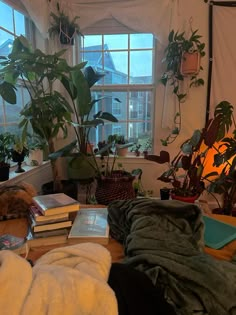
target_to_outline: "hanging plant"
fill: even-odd
[[[68,15],[66,15],[60,7],[59,3],[57,1],[57,14],[56,14],[52,12],[50,13],[51,21],[51,25],[48,31],[50,37],[53,38],[58,35],[60,43],[64,45],[73,45],[74,43],[74,38],[76,34],[81,35],[80,28],[77,22],[76,22],[79,18],[79,16],[75,16],[72,20],[70,20]]]
[[[178,104],[178,109],[174,117],[174,127],[173,129],[166,139],[161,139],[162,145],[166,146],[171,143],[173,143],[179,134],[181,129],[181,104],[185,102],[187,96],[187,92],[182,93],[181,88],[184,80],[186,79],[190,82],[188,84],[190,88],[204,85],[204,80],[199,77],[199,72],[203,69],[201,65],[201,59],[205,54],[204,50],[205,44],[200,41],[201,35],[198,35],[198,30],[192,31],[190,37],[186,38],[185,32],[180,33],[173,30],[169,33],[168,40],[168,44],[165,50],[165,56],[163,60],[166,65],[166,69],[161,78],[161,82],[165,87],[168,83],[172,88],[172,93],[176,96]]]

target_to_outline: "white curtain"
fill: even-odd
[[[139,32],[150,32],[155,34],[160,42],[165,41],[169,32],[169,28],[171,15],[172,4],[178,0],[137,0],[103,1],[89,2],[61,0],[59,2],[61,7],[68,15],[72,17],[76,15],[80,17],[78,21],[82,32],[85,28],[89,27],[95,23],[106,18],[112,17],[129,28]],[[49,20],[50,11],[56,12],[56,0],[39,0],[35,1],[29,0],[21,0],[29,14],[44,38],[48,38],[48,29],[50,25]]]
[[[213,34],[213,45],[212,49],[213,53],[212,74],[211,90],[210,103],[210,110],[211,116],[214,111],[215,106],[222,101],[226,100],[230,102],[236,107],[236,95],[235,91],[236,73],[236,56],[235,52],[236,48],[235,37],[235,31],[234,27],[236,18],[236,7],[225,7],[215,5],[217,6],[213,6],[213,24],[212,28]]]

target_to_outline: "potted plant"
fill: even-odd
[[[33,135],[29,134],[28,136],[27,134],[27,148],[29,152],[29,153],[26,159],[26,164],[30,166],[38,166],[42,164],[43,162],[43,152],[44,148],[46,145],[45,140],[36,135],[37,136]]]
[[[68,73],[70,69],[65,59],[61,57],[65,51],[61,51],[52,55],[47,55],[38,49],[33,50],[30,44],[25,37],[19,36],[14,40],[11,54],[7,57],[0,57],[1,72],[5,82],[10,84],[10,88],[6,83],[4,93],[1,94],[6,101],[11,94],[11,98],[15,97],[15,89],[11,87],[16,85],[19,77],[30,96],[30,101],[25,105],[20,113],[22,120],[19,125],[22,130],[22,137],[26,138],[28,131],[32,129],[35,135],[37,135],[47,143],[49,153],[55,152],[54,141],[60,130],[65,138],[67,135],[67,124],[71,119],[71,115],[73,111],[69,103],[62,94],[55,89],[55,85],[58,81],[67,90],[69,83]],[[55,191],[62,191],[61,181],[58,177],[58,172],[57,165],[55,160],[51,160],[54,188]]]
[[[24,141],[22,141],[21,137],[17,135],[14,136],[12,151],[12,158],[13,162],[17,162],[17,167],[15,171],[15,173],[21,173],[26,171],[21,167],[21,165],[28,153],[29,152]]]
[[[12,148],[14,139],[14,135],[8,132],[6,132],[0,134],[0,181],[5,181],[9,179],[10,161],[12,154]]]
[[[134,199],[136,195],[135,192],[135,187],[133,186],[133,182],[136,177],[140,178],[139,184],[141,181],[142,169],[135,169],[130,172],[126,171],[123,167],[121,163],[115,163],[118,157],[116,154],[111,156],[110,154],[106,156],[101,155],[101,162],[99,174],[97,177],[97,187],[95,192],[95,196],[98,203],[106,205],[110,203],[111,201],[119,199],[122,200],[130,199]],[[106,152],[111,144],[109,144],[102,149]]]
[[[193,202],[206,188],[205,184],[210,182],[218,175],[218,171],[212,171],[208,173],[205,172],[205,168],[208,158],[211,153],[218,153],[219,151],[216,145],[217,142],[224,138],[225,134],[229,129],[228,111],[230,104],[227,102],[222,102],[216,106],[214,117],[208,121],[206,127],[201,130],[195,130],[191,138],[187,139],[180,147],[180,149],[176,156],[171,161],[169,151],[161,151],[159,156],[155,155],[149,155],[145,158],[160,164],[167,163],[168,165],[168,169],[158,177],[158,180],[172,184],[172,198],[179,199],[183,197],[188,197],[184,198]]]
[[[211,181],[207,188],[207,191],[212,194],[214,194],[216,200],[218,204],[218,208],[214,209],[213,212],[222,214],[231,215],[236,215],[235,205],[236,201],[236,126],[234,116],[233,114],[234,110],[234,106],[227,101],[223,101],[218,105],[216,109],[218,113],[225,117],[225,121],[227,122],[226,131],[227,136],[222,139],[215,155],[214,156],[214,162],[213,164],[216,168],[223,167],[219,174]],[[223,198],[217,198],[215,194],[216,194]],[[232,129],[231,133],[227,132]]]
[[[59,3],[57,2],[56,7],[57,5],[57,12],[56,14],[52,12],[50,13],[51,21],[51,25],[48,31],[50,37],[53,38],[58,35],[61,44],[66,45],[73,45],[74,43],[74,38],[76,34],[82,35],[80,31],[80,28],[77,22],[78,18],[80,17],[76,16],[71,20],[70,19],[60,7]]]
[[[165,56],[163,60],[166,68],[160,80],[161,83],[165,86],[170,85],[172,92],[177,99],[178,105],[178,109],[174,118],[174,127],[170,134],[165,139],[161,139],[162,145],[166,146],[175,141],[181,130],[181,104],[185,102],[186,98],[188,92],[182,92],[182,84],[187,76],[190,82],[188,88],[204,85],[204,80],[199,77],[199,72],[204,69],[201,66],[201,58],[206,55],[204,50],[205,44],[200,41],[201,35],[198,34],[198,30],[191,31],[190,35],[187,39],[185,31],[181,33],[171,30],[168,37],[168,44],[165,50]],[[196,64],[189,64],[192,60]]]
[[[147,139],[146,139],[143,145],[143,154],[145,158],[149,153],[149,152],[152,147],[152,140],[153,139],[149,138]]]
[[[141,144],[140,143],[136,143],[132,146],[131,151],[132,152],[134,152],[137,157],[139,157],[141,153],[140,148],[141,148]]]
[[[113,143],[115,148],[116,154],[119,156],[126,156],[128,152],[128,148],[134,144],[132,142],[128,142],[128,140],[126,140],[124,135],[113,134],[108,136],[108,143]]]
[[[90,143],[89,136],[91,129],[103,124],[105,121],[118,122],[117,118],[110,113],[101,111],[94,112],[95,104],[103,99],[101,98],[93,99],[92,97],[91,88],[98,80],[104,76],[104,73],[97,72],[90,66],[81,69],[81,66],[75,65],[70,72],[70,78],[69,93],[75,115],[75,119],[70,121],[69,124],[73,127],[75,134],[75,139],[64,147],[54,153],[49,155],[49,159],[56,159],[59,157],[68,157],[69,159],[68,167],[69,177],[78,180],[93,179],[97,176],[99,169],[95,156],[100,154],[100,152],[94,153],[94,151],[88,152],[87,149]],[[120,101],[117,98],[116,101]],[[86,63],[83,64],[85,67]]]

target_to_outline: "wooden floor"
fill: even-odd
[[[21,237],[26,237],[28,229],[28,226],[27,219],[23,218],[22,219],[18,219],[3,221],[0,222],[0,235],[6,234],[10,234]],[[30,250],[27,258],[32,260],[34,262],[41,256],[52,249],[70,245],[67,243],[63,243],[61,244],[48,245],[40,246],[34,246],[30,245]],[[121,261],[123,257],[123,246],[113,239],[110,239],[108,244],[103,246],[107,248],[110,252],[112,257],[112,261],[115,262]]]

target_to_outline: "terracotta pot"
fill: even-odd
[[[200,70],[200,54],[199,52],[195,52],[191,53],[185,52],[182,57],[180,70],[182,75],[192,75],[197,74]]]
[[[126,156],[128,152],[128,147],[124,148],[118,146],[120,145],[117,145],[117,155],[120,156]]]
[[[193,203],[197,200],[199,196],[198,195],[192,196],[179,196],[172,193],[171,192],[171,197],[173,200],[177,200],[189,203]]]

